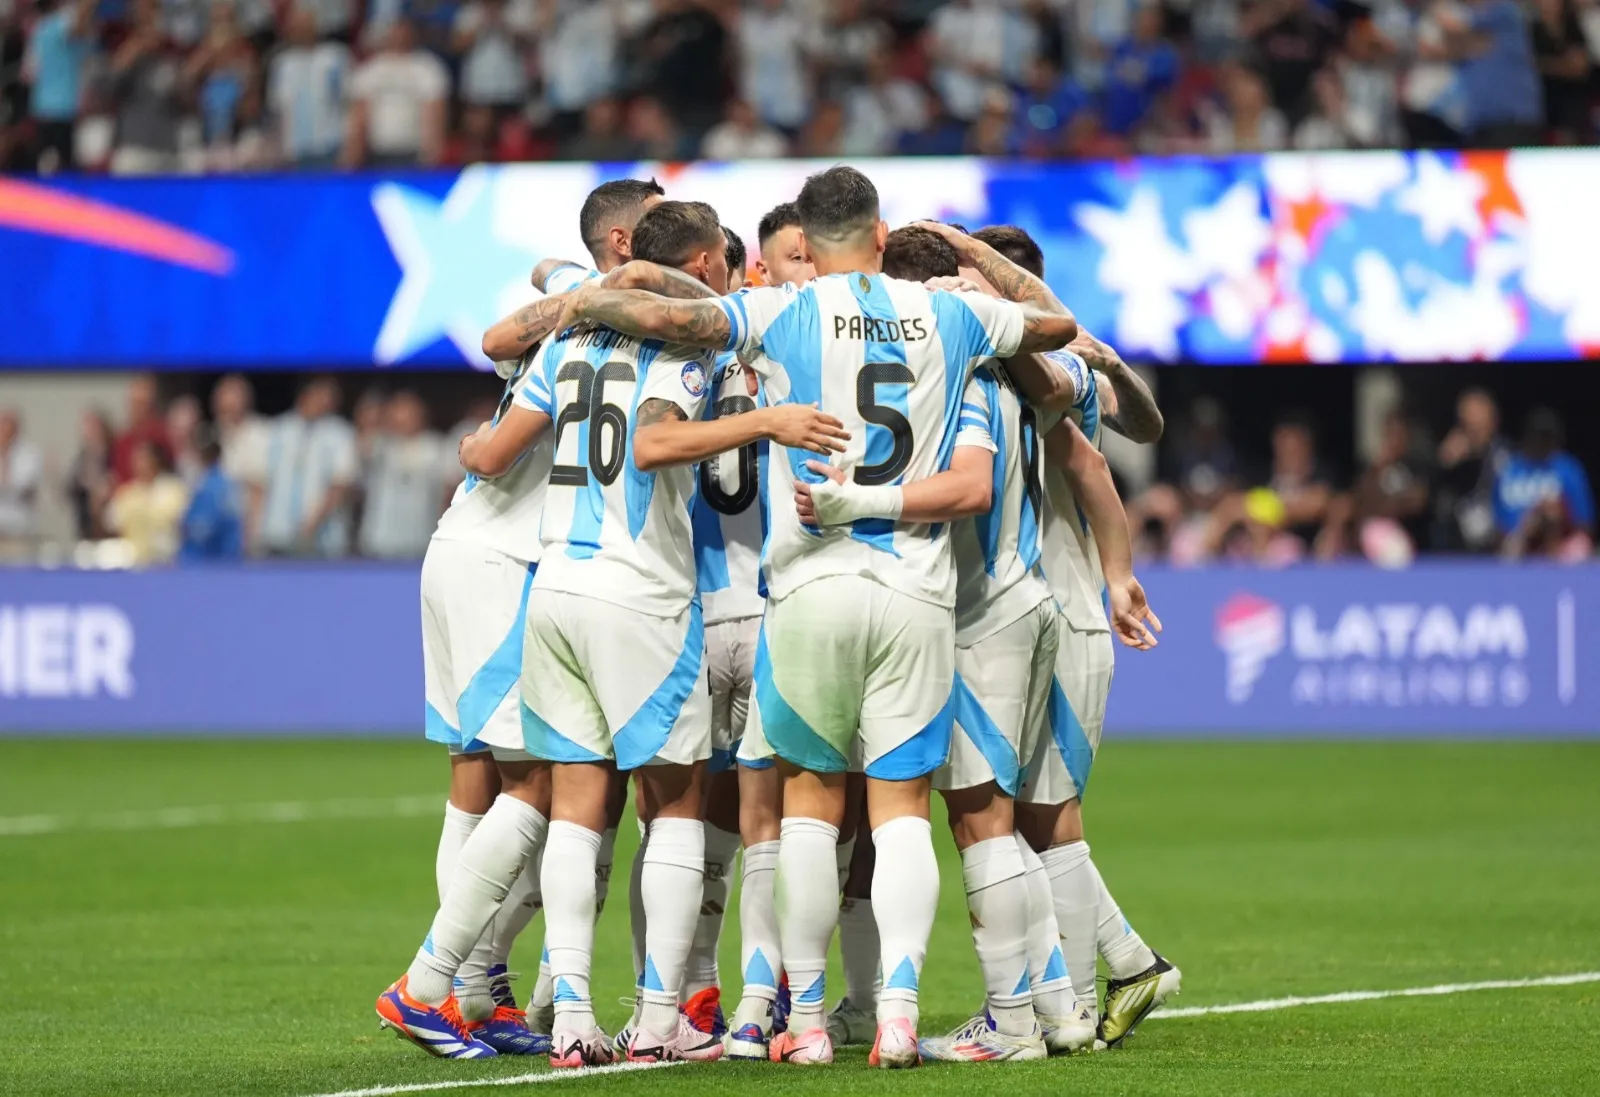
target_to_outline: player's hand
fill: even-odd
[[[816,513],[816,507],[811,483],[801,480],[795,480],[795,502],[799,516],[803,524],[814,526],[820,526]],[[822,462],[811,460],[805,464],[809,470],[828,479],[837,484],[845,483],[845,472],[838,467]]]
[[[948,242],[956,251],[958,256],[963,256],[967,254],[971,240],[970,236],[946,224],[932,221],[918,221],[913,223],[911,227],[923,229],[933,233]]]
[[[844,450],[850,437],[840,420],[819,410],[815,404],[784,404],[762,410],[767,421],[766,434],[770,440],[786,447],[802,449],[826,455]]]
[[[1110,604],[1112,629],[1123,645],[1139,650],[1149,650],[1159,644],[1154,634],[1162,631],[1161,623],[1150,607],[1142,586],[1136,578],[1130,574],[1125,580],[1108,581],[1108,596]]]
[[[585,319],[585,308],[594,295],[601,291],[601,287],[590,281],[559,296],[564,301],[562,310],[552,330],[557,333],[564,331]]]
[[[969,279],[960,277],[941,276],[924,281],[925,287],[931,290],[945,290],[951,292],[973,292],[980,293],[984,292],[981,286]]]

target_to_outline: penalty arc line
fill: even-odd
[[[1369,1001],[1395,998],[1441,996],[1488,990],[1567,986],[1600,983],[1600,972],[1581,972],[1568,974],[1520,979],[1496,980],[1371,991],[1350,991],[1318,996],[1290,997],[1208,1006],[1158,1010],[1145,1020],[1176,1019],[1237,1013],[1267,1012],[1313,1005]],[[561,1071],[544,1071],[501,1078],[467,1079],[373,1087],[313,1095],[317,1097],[391,1097],[395,1095],[478,1087],[519,1085],[561,1081],[628,1071],[686,1065],[679,1062],[660,1063],[621,1063],[610,1066]]]

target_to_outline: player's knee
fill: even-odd
[[[497,763],[501,791],[526,803],[548,817],[551,810],[552,796],[551,770],[548,763],[536,761],[521,761],[511,762],[501,761]]]
[[[1016,828],[1012,801],[991,781],[975,787],[944,791],[943,796],[946,804],[953,836],[959,849],[964,850],[982,841],[1011,836]]]
[[[691,765],[661,765],[642,767],[633,773],[642,798],[641,819],[675,818],[704,819],[705,762],[698,762]]]

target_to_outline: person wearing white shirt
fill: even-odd
[[[390,398],[384,410],[385,432],[376,440],[366,474],[365,499],[359,545],[364,556],[382,559],[420,559],[426,550],[440,514],[443,438],[427,427],[427,411],[417,394],[402,391]]]
[[[357,67],[351,80],[349,118],[343,155],[345,166],[402,166],[437,163],[443,146],[446,104],[450,89],[450,75],[441,61],[416,45],[415,28],[402,18],[391,25],[382,50]]]
[[[0,543],[29,539],[36,533],[38,490],[43,474],[43,459],[37,447],[20,436],[20,418],[14,411],[0,412]]]
[[[742,95],[752,104],[763,121],[787,130],[798,130],[809,114],[811,91],[802,56],[802,46],[807,37],[806,24],[785,0],[762,0],[759,4],[744,12],[738,25],[739,55],[742,61]]]
[[[287,44],[275,55],[269,65],[267,97],[283,160],[300,166],[331,167],[340,149],[345,119],[344,92],[350,69],[350,53],[342,43],[318,40],[317,15],[309,6],[297,6],[288,18]]]
[[[702,144],[701,153],[704,159],[722,161],[775,158],[785,156],[788,144],[778,132],[763,124],[750,104],[742,100],[735,100],[729,104],[724,120],[707,132]]]
[[[273,555],[338,557],[347,554],[349,547],[348,497],[360,471],[353,428],[337,414],[340,396],[337,383],[330,378],[315,378],[302,389],[292,410],[276,418],[269,428],[262,494],[261,540],[266,551]]]
[[[460,9],[453,27],[454,46],[461,56],[460,97],[468,104],[504,107],[520,103],[526,96],[528,81],[521,45],[527,31],[515,21],[527,16],[526,5],[518,12],[505,0],[478,0]]]
[[[546,97],[551,108],[559,113],[570,114],[583,111],[591,102],[616,90],[618,77],[619,13],[613,0],[543,0],[540,41],[540,67],[543,74]]]
[[[265,419],[254,412],[254,391],[249,381],[241,374],[231,374],[221,379],[211,393],[210,405],[215,428],[222,450],[222,468],[225,475],[243,490],[244,498],[244,535],[246,551],[255,552],[261,517],[262,489],[266,471],[269,425]]]
[[[866,82],[850,90],[845,99],[845,130],[843,138],[843,153],[848,156],[873,156],[893,153],[902,134],[921,130],[927,124],[928,112],[927,97],[917,84],[894,74],[891,54],[882,50],[870,60]]]

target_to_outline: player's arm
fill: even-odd
[[[807,462],[807,468],[825,479],[819,483],[795,481],[795,503],[802,522],[816,526],[844,525],[861,518],[880,518],[919,524],[953,521],[982,513],[991,508],[993,488],[993,451],[979,446],[963,445],[954,449],[949,468],[932,476],[900,485],[864,486],[849,480],[842,468],[814,460]]]
[[[1121,357],[1113,348],[1080,327],[1078,335],[1068,347],[1109,382],[1109,388],[1100,388],[1104,405],[1104,423],[1135,443],[1150,444],[1159,440],[1164,430],[1164,418],[1148,385]]]
[[[483,424],[476,433],[463,437],[458,451],[462,467],[468,472],[484,478],[498,477],[508,471],[550,425],[551,419],[548,414],[514,401],[495,424]]]
[[[562,328],[581,321],[588,321],[635,337],[656,339],[710,349],[729,349],[732,327],[720,299],[675,300],[653,293],[637,290],[618,290],[586,285],[570,293],[558,326]]]
[[[565,301],[565,294],[542,298],[527,305],[497,322],[484,332],[481,347],[483,354],[492,361],[503,362],[518,359],[532,346],[554,330]]]
[[[1045,437],[1046,457],[1065,473],[1096,539],[1111,606],[1111,626],[1123,644],[1145,651],[1158,643],[1151,630],[1161,632],[1161,624],[1149,606],[1142,587],[1133,573],[1131,539],[1125,509],[1113,483],[1106,458],[1069,419],[1062,419]]]
[[[634,438],[634,463],[641,472],[695,463],[761,440],[826,455],[842,451],[850,437],[839,420],[818,410],[814,405],[784,404],[706,420],[692,419],[684,407],[666,398],[643,399],[638,409]]]
[[[663,267],[650,261],[634,259],[624,264],[605,275],[601,280],[602,287],[614,289],[637,289],[676,299],[691,300],[718,296],[712,289],[690,275],[670,267]]]
[[[1023,312],[1023,331],[1021,341],[1012,354],[1060,349],[1077,336],[1078,326],[1074,316],[1041,279],[1011,261],[984,242],[946,225],[934,222],[916,222],[917,226],[935,232],[952,245],[963,264],[977,269],[1002,297],[1021,305]]]
[[[539,262],[532,271],[530,280],[532,285],[542,293],[548,292],[547,283],[550,277],[558,270],[565,268],[574,268],[580,271],[585,269],[582,265],[568,260],[557,258],[548,258]]]

